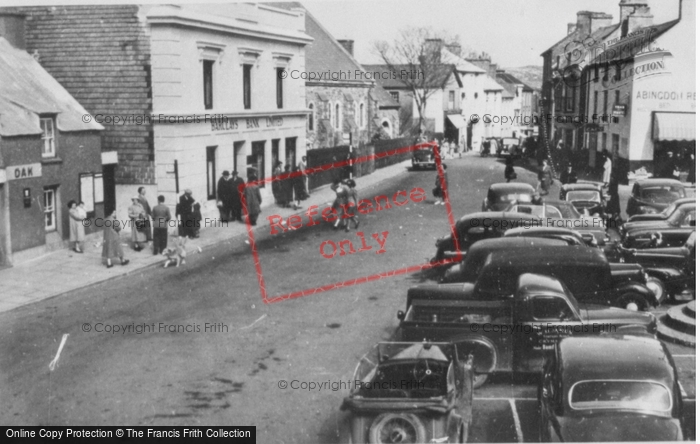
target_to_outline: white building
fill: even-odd
[[[285,10],[261,4],[217,4],[213,13],[210,5],[157,6],[150,9],[146,16],[150,29],[153,96],[154,135],[157,193],[165,195],[168,203],[175,202],[184,189],[191,188],[195,199],[203,203],[202,215],[214,215],[216,208],[216,184],[224,170],[236,170],[244,180],[254,168],[260,180],[272,176],[272,159],[284,159],[296,165],[306,151],[306,127],[305,80],[292,80],[288,73],[305,71],[305,46],[313,40],[305,34],[305,18],[303,9]],[[271,185],[262,186],[263,200],[271,200]]]

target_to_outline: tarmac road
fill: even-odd
[[[157,268],[0,314],[0,423],[24,425],[257,425],[258,442],[334,442],[340,416],[339,407],[359,358],[378,341],[391,339],[397,326],[396,311],[404,308],[406,288],[420,281],[419,273],[403,274],[266,305],[261,302],[261,292],[249,246],[241,236],[189,258],[181,268]],[[326,224],[256,238],[264,285],[269,298],[420,264],[433,254],[435,239],[449,232],[445,206],[433,205],[434,170],[403,174],[361,194],[360,198],[385,195],[390,198],[398,191],[423,188],[428,198],[363,215],[358,231],[334,231]],[[531,418],[535,386],[528,380],[499,378],[476,392],[473,442],[534,441]],[[502,179],[503,166],[492,159],[470,157],[446,161],[455,218],[479,210],[489,184]],[[54,371],[48,367],[64,334],[70,334]],[[519,179],[535,183],[535,174],[518,169]],[[328,257],[332,241],[338,250],[331,259],[320,255],[322,242]],[[339,244],[344,239],[353,243],[354,255],[344,242],[346,254],[341,256]],[[691,365],[694,391],[694,358],[682,358]],[[695,354],[684,347],[681,354]]]

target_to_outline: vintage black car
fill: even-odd
[[[535,191],[533,187],[526,183],[514,182],[508,183],[497,183],[490,185],[487,195],[482,204],[482,211],[502,211],[513,203],[519,202],[522,203],[527,203],[531,202]]]
[[[695,253],[696,235],[694,231],[683,246],[677,247],[642,249],[629,249],[621,248],[621,262],[641,264],[650,277],[647,281],[647,285],[654,293],[660,303],[668,296],[678,301],[683,300],[691,300],[695,298],[696,280],[695,276],[696,264]]]
[[[522,156],[521,142],[519,138],[509,137],[505,137],[500,140],[499,145],[497,149],[497,157],[505,157],[518,158]]]
[[[547,362],[538,391],[539,432],[541,441],[572,442],[665,441],[683,440],[683,425],[684,419],[681,389],[673,359],[665,345],[653,338],[616,335],[593,337],[572,337],[561,340]]]
[[[578,183],[562,185],[560,192],[560,199],[571,203],[582,214],[604,216],[607,203],[601,186],[593,183],[578,182]]]
[[[400,311],[396,314],[400,321],[399,334],[403,341],[426,340],[455,342],[460,355],[474,355],[475,388],[484,383],[491,372],[514,372],[541,373],[546,355],[552,351],[559,340],[568,336],[609,334],[615,332],[621,334],[656,334],[656,324],[654,315],[598,305],[579,303],[566,286],[556,278],[528,273],[518,277],[515,294],[505,299],[495,294],[475,293],[472,284],[422,285],[408,289],[406,311]]]
[[[479,268],[477,279],[472,280],[472,271],[467,269],[463,270],[458,267],[445,276],[451,282],[474,282],[473,288],[463,287],[464,291],[472,291],[477,299],[492,298],[509,298],[515,293],[518,277],[525,273],[534,273],[556,277],[566,284],[578,301],[610,305],[635,311],[648,309],[659,304],[653,293],[647,285],[647,277],[642,266],[637,264],[617,263],[609,263],[602,250],[578,246],[561,247],[540,245],[535,248],[514,248],[510,250],[497,250],[489,254],[481,264],[472,264]],[[446,286],[460,284],[442,284]]]
[[[414,151],[412,158],[412,168],[415,170],[419,169],[424,168],[436,169],[435,150],[431,147],[424,147]]]
[[[540,238],[564,240],[570,245],[590,246],[597,247],[598,243],[594,236],[589,233],[581,233],[572,229],[549,227],[531,227],[529,228],[516,228],[510,229],[504,233],[503,237],[533,237]]]
[[[355,370],[350,395],[345,398],[340,409],[349,413],[342,422],[340,442],[345,443],[466,443],[471,425],[474,375],[470,355],[459,356],[455,344],[431,342],[384,342],[378,344],[374,350],[363,357]]]
[[[669,205],[660,213],[646,214],[639,214],[632,216],[627,220],[629,222],[655,221],[668,219],[673,216],[678,217],[674,213],[679,210],[683,215],[695,210],[696,198],[683,198],[675,201]]]
[[[460,263],[452,265],[445,273],[440,282],[444,283],[457,282],[475,282],[483,265],[490,254],[499,251],[511,251],[523,248],[539,252],[542,247],[548,247],[557,246],[566,247],[572,245],[565,240],[531,237],[500,237],[502,238],[487,239],[476,242],[470,246],[465,257]]]
[[[686,241],[691,233],[695,232],[696,226],[696,218],[695,209],[685,208],[689,211],[674,211],[669,218],[661,220],[627,222],[621,226],[619,230],[622,246],[626,248],[661,248],[682,246]]]
[[[647,179],[638,181],[633,186],[631,197],[629,198],[626,212],[629,217],[638,214],[649,214],[658,213],[662,211],[670,204],[678,199],[686,197],[684,185],[680,181],[672,179]]]

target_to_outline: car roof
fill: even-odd
[[[519,182],[512,182],[508,183],[496,183],[491,185],[489,189],[494,192],[503,193],[511,192],[526,193],[534,193],[534,188],[530,184]]]
[[[568,265],[572,266],[595,265],[603,266],[608,265],[608,261],[603,251],[599,249],[585,246],[571,246],[568,248],[552,247],[544,246],[536,250],[520,249],[509,251],[496,251],[491,254],[490,263],[500,266],[506,265],[515,267],[516,266],[526,267],[533,264],[555,264],[558,266]]]
[[[557,279],[553,277],[531,273],[523,273],[518,279],[517,287],[519,294],[520,292],[555,293],[563,293],[564,289],[562,283]]]
[[[557,354],[562,372],[562,381],[567,387],[581,380],[599,379],[652,380],[665,383],[668,387],[673,388],[674,371],[666,350],[660,341],[650,336],[612,335],[602,336],[578,336],[565,338],[557,345]]]
[[[689,203],[695,203],[697,198],[693,197],[685,197],[676,200],[670,205],[678,206]]]
[[[537,246],[555,246],[568,245],[564,240],[532,237],[501,237],[499,238],[484,239],[476,242],[469,247],[469,252],[483,250],[501,250],[507,248],[532,247]]]
[[[484,220],[482,219],[495,220],[521,220],[529,222],[532,225],[534,225],[533,221],[542,221],[539,218],[527,217],[521,213],[497,211],[487,211],[485,212],[471,213],[461,217],[457,223],[458,226],[466,223],[473,219],[477,219]],[[481,225],[473,225],[469,224],[469,226],[477,227]]]
[[[527,233],[535,235],[538,234],[565,235],[573,236],[578,238],[582,238],[581,234],[574,230],[566,228],[554,227],[547,227],[543,226],[541,227],[523,227],[513,228],[506,231],[504,235],[507,239],[510,236],[516,236]]]
[[[659,178],[654,179],[646,179],[637,181],[637,184],[642,188],[653,186],[668,186],[670,185],[682,187],[685,186],[680,181],[673,179]]]
[[[566,184],[560,188],[564,191],[586,190],[597,191],[601,191],[600,185],[595,184],[591,183],[579,182],[580,183]]]

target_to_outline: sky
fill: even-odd
[[[613,24],[619,21],[619,0],[350,0],[326,0],[300,1],[337,39],[351,39],[355,41],[355,58],[361,63],[381,63],[381,59],[372,51],[374,41],[383,40],[392,43],[401,28],[429,27],[437,31],[444,31],[449,35],[459,35],[463,47],[479,52],[484,51],[491,55],[491,61],[503,67],[516,67],[543,64],[540,54],[566,36],[567,23],[576,21],[576,13],[581,10],[598,11],[613,14]],[[647,0],[654,18],[654,23],[661,23],[678,18],[678,0]],[[134,3],[123,0],[0,0],[0,6],[27,4],[60,5],[67,4]],[[176,1],[142,0],[135,3],[165,4],[192,3],[225,3],[225,0],[192,0]]]
[[[384,40],[390,43],[395,39],[400,29],[407,27],[429,27],[437,31],[445,30],[449,35],[459,34],[463,46],[479,52],[484,51],[491,55],[491,60],[503,67],[516,67],[543,64],[540,54],[566,36],[567,23],[575,22],[577,11],[586,10],[612,14],[614,23],[619,22],[619,0],[381,0],[344,1],[332,0],[318,0],[301,2],[337,39],[351,39],[355,41],[355,58],[362,63],[381,63],[380,59],[372,51],[373,41]],[[678,0],[647,0],[655,23],[661,23],[678,18]]]

